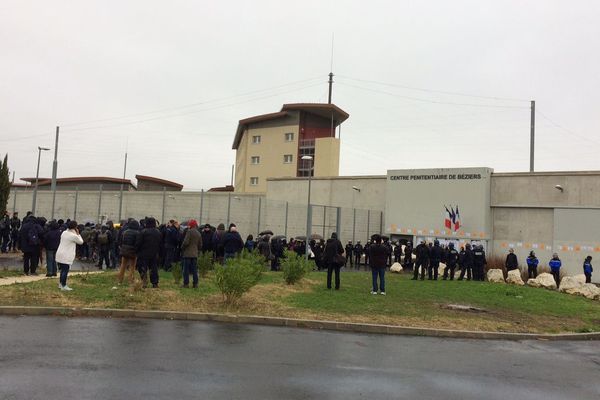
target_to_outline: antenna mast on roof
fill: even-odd
[[[333,73],[333,64],[334,44],[334,34],[332,33],[331,51],[330,66],[329,80],[328,82],[329,86],[328,97],[328,104],[332,104],[332,95]]]

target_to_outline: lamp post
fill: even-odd
[[[301,159],[309,164],[308,175],[308,188],[307,211],[306,234],[305,253],[306,261],[309,257],[309,244],[308,246],[310,236],[311,224],[312,220],[311,197],[312,168],[312,162],[314,157],[306,155],[301,157]]]
[[[354,245],[355,243],[356,221],[356,215],[355,200],[355,196],[356,192],[360,193],[361,189],[356,186],[352,186],[353,192],[352,204],[353,212],[353,227],[352,240]]]
[[[49,151],[50,149],[51,148],[47,148],[38,146],[38,157],[36,174],[35,185],[33,194],[32,205],[32,212],[34,216],[36,212],[36,206],[37,194],[39,177],[39,173],[41,154],[42,151]]]

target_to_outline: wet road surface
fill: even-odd
[[[600,342],[487,341],[370,335],[258,326],[179,321],[99,319],[48,317],[0,317],[0,399],[287,399],[484,399],[488,400],[567,399],[600,399]]]

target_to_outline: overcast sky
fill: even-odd
[[[437,167],[488,166],[497,171],[524,171],[529,169],[529,100],[537,100],[537,170],[597,170],[600,150],[600,1],[372,1],[110,1],[54,1],[0,0],[0,153],[9,153],[9,165],[18,178],[35,175],[37,145],[53,147],[55,125],[61,125],[58,176],[120,176],[126,147],[129,153],[128,178],[140,173],[177,181],[192,190],[228,184],[235,155],[231,147],[238,119],[279,110],[284,102],[327,102],[327,75],[330,69],[332,33],[334,37],[334,102],[351,115],[342,128],[340,175],[385,174],[387,169]],[[51,176],[52,153],[42,155],[40,176]],[[482,96],[473,98],[445,92]]]

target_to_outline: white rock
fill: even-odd
[[[487,280],[492,283],[505,283],[503,273],[504,272],[500,269],[489,269],[487,273]]]
[[[518,270],[514,270],[508,271],[508,275],[506,281],[506,283],[511,284],[522,286],[525,284],[521,276],[521,271],[517,269]]]
[[[556,290],[557,286],[555,281],[553,275],[546,273],[541,273],[534,279],[530,279],[526,282],[528,286],[545,288],[548,289]]]
[[[586,282],[586,278],[585,274],[579,274],[572,277],[582,285],[584,285]],[[562,279],[561,281],[561,287],[562,285]]]
[[[590,283],[586,283],[577,287],[569,288],[564,290],[564,292],[570,294],[583,296],[589,299],[600,300],[600,289],[595,285]],[[562,280],[561,282],[561,290],[562,288]],[[563,280],[564,282],[564,277]]]
[[[562,278],[561,283],[559,289],[560,292],[564,292],[569,293],[568,291],[581,288],[585,283],[585,277],[583,274],[584,278],[583,282],[581,282],[581,280],[576,278],[576,276],[566,276]]]
[[[401,264],[396,262],[390,268],[390,272],[398,273],[402,272],[403,268],[402,268]]]

